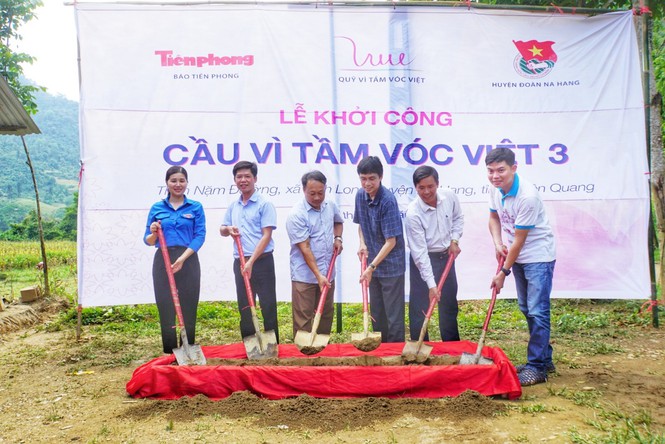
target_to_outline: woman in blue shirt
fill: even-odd
[[[183,315],[188,342],[195,344],[196,316],[200,290],[200,266],[197,253],[204,243],[206,232],[205,214],[202,206],[199,202],[188,199],[185,195],[188,183],[188,174],[182,166],[172,166],[166,172],[167,197],[152,206],[148,216],[144,240],[147,245],[159,247],[157,229],[161,225],[168,248]],[[170,354],[174,348],[179,347],[174,321],[176,315],[163,258],[158,247],[154,256],[152,274],[156,303],[158,307],[164,353]]]

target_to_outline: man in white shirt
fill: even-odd
[[[517,366],[518,376],[522,386],[526,386],[547,382],[547,374],[556,371],[552,359],[552,348],[550,344],[550,298],[555,262],[555,239],[539,193],[533,185],[516,174],[515,154],[512,150],[505,148],[495,148],[488,153],[485,160],[487,168],[488,179],[493,186],[490,192],[490,210],[489,229],[494,242],[497,261],[502,255],[505,259],[503,268],[493,277],[491,285],[499,292],[504,285],[505,278],[512,273],[514,274],[519,307],[526,318],[529,331],[529,342],[527,348],[527,363]],[[503,243],[502,235],[506,236],[508,247]]]
[[[418,196],[408,206],[405,220],[407,241],[410,249],[410,281],[409,322],[411,339],[417,341],[431,300],[437,299],[439,307],[439,327],[442,341],[460,341],[457,320],[458,309],[457,294],[457,284],[454,263],[440,293],[436,287],[450,255],[456,257],[460,254],[459,240],[463,232],[464,218],[458,198],[450,189],[439,190],[439,180],[438,173],[432,166],[421,166],[414,171],[413,180]],[[425,340],[430,340],[426,334]]]

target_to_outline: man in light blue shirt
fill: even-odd
[[[276,211],[274,205],[265,199],[255,188],[257,180],[258,167],[254,162],[240,161],[233,168],[234,181],[241,195],[239,199],[231,204],[226,213],[219,232],[223,236],[240,236],[242,247],[246,262],[245,268],[240,270],[239,253],[234,242],[234,269],[238,306],[241,318],[240,325],[242,338],[256,334],[253,324],[250,310],[245,309],[248,303],[243,273],[248,274],[254,297],[258,297],[266,331],[274,330],[279,343],[277,319],[276,282],[273,253],[274,247],[272,232],[276,227]]]
[[[314,315],[324,288],[330,287],[325,303],[318,330],[321,334],[330,334],[333,320],[334,280],[328,280],[326,276],[335,249],[339,254],[342,250],[343,217],[335,203],[325,200],[327,178],[319,171],[312,171],[302,175],[302,185],[305,198],[294,206],[286,221],[286,228],[291,243],[290,260],[292,290],[293,336],[300,330],[311,332]]]

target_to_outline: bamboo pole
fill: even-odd
[[[663,243],[665,239],[665,162],[663,158],[663,147],[661,133],[662,121],[661,117],[662,99],[657,90],[654,77],[653,62],[651,56],[651,16],[648,12],[648,0],[637,0],[633,8],[637,15],[636,21],[638,25],[639,37],[639,43],[643,75],[643,86],[645,109],[645,121],[647,152],[650,170],[651,207],[649,222],[649,251],[651,286],[650,305],[652,316],[652,327],[659,328],[658,291],[657,284],[665,285],[665,250]],[[657,274],[655,263],[655,250],[660,239],[660,261]],[[657,233],[653,220],[655,215],[657,222]]]
[[[40,202],[38,188],[34,169],[26,142],[24,136],[20,135],[26,156],[27,161],[26,162],[30,170],[34,188],[36,204],[37,214],[38,228],[43,265],[44,287],[44,292],[46,296],[50,296],[50,288],[48,276],[48,267],[42,221]]]

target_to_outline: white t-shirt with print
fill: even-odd
[[[496,212],[500,218],[502,232],[505,236],[505,240],[510,244],[514,243],[515,235],[515,229],[527,229],[528,233],[525,243],[515,263],[525,263],[548,262],[555,260],[556,256],[554,236],[546,214],[542,200],[534,185],[515,174],[513,186],[510,191],[504,195],[501,189],[492,187],[490,191],[490,211]]]

